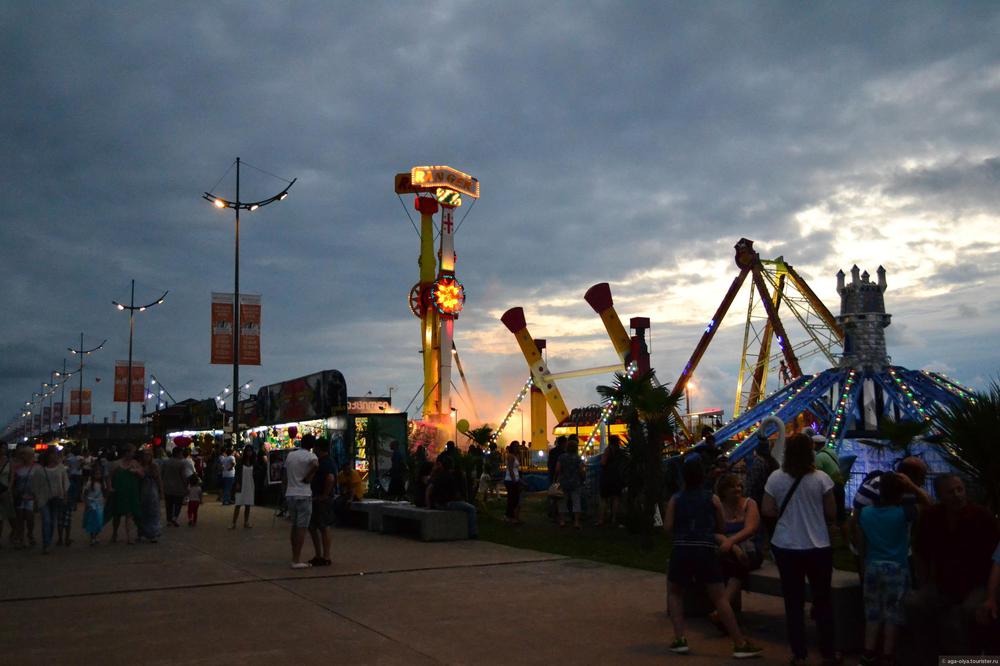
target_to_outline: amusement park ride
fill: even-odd
[[[727,453],[733,464],[749,454],[756,439],[749,437],[769,424],[784,423],[793,432],[809,426],[826,437],[828,446],[843,453],[865,453],[866,461],[856,468],[860,471],[873,460],[870,444],[879,442],[884,421],[930,421],[937,410],[972,398],[970,391],[942,374],[892,366],[886,351],[884,331],[891,318],[884,310],[885,270],[879,266],[876,282],[854,266],[848,284],[842,271],[837,274],[841,306],[840,317],[832,314],[796,270],[782,258],[762,260],[750,240],[743,238],[734,246],[738,273],[672,388],[674,396],[682,395],[747,277],[751,282],[733,419],[715,432],[715,441],[735,443]],[[509,309],[500,319],[515,336],[531,374],[493,437],[497,437],[521,401],[531,392],[532,448],[544,450],[548,433],[545,424],[546,404],[561,423],[569,414],[555,380],[616,371],[645,372],[650,366],[644,335],[650,320],[636,317],[630,321],[637,334],[628,336],[613,306],[609,285],[602,283],[587,290],[586,300],[600,316],[620,360],[620,364],[563,373],[551,373],[540,352],[546,343],[529,335],[522,308]],[[616,405],[605,404],[583,448],[588,449],[598,431],[615,415]],[[804,333],[800,342],[793,343],[779,314],[782,309],[790,313]],[[800,360],[819,355],[830,364],[828,369],[816,374],[803,373]],[[780,372],[783,386],[769,395],[766,391],[769,373]],[[679,414],[674,414],[689,446],[697,443],[696,434],[689,431]]]
[[[448,166],[419,166],[395,176],[394,188],[397,195],[415,194],[414,207],[420,214],[420,231],[419,280],[410,291],[409,300],[410,309],[421,322],[421,352],[423,356],[423,398],[421,412],[423,421],[436,427],[441,440],[451,429],[452,410],[451,391],[453,385],[452,358],[464,384],[469,405],[475,415],[475,409],[454,341],[454,326],[465,304],[465,288],[456,276],[456,257],[454,249],[454,238],[457,228],[454,219],[454,210],[462,205],[462,196],[479,199],[479,181],[471,176]],[[440,226],[435,228],[434,217],[440,211]],[[440,240],[437,252],[434,244],[436,232]]]

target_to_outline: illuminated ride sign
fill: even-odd
[[[464,306],[465,298],[464,286],[453,276],[445,275],[434,282],[431,288],[430,300],[442,318],[451,319],[457,319]]]
[[[472,176],[447,166],[418,166],[411,169],[411,186],[422,188],[447,188],[474,198],[479,198],[479,181]]]

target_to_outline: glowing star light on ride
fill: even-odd
[[[431,300],[437,310],[442,317],[457,318],[464,305],[465,299],[464,286],[452,276],[443,276],[433,284],[431,292]]]

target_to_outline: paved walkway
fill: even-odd
[[[730,643],[704,620],[693,620],[688,634],[693,653],[685,658],[669,653],[670,625],[666,616],[663,575],[480,542],[427,543],[355,530],[335,530],[332,567],[295,571],[289,569],[288,525],[266,509],[255,509],[253,529],[227,530],[230,511],[212,502],[202,508],[201,523],[195,528],[168,528],[159,544],[109,544],[110,529],[101,545],[89,548],[78,527],[76,543],[42,557],[39,551],[0,550],[0,638],[5,664],[131,663],[210,664],[547,664],[707,664],[729,659]],[[754,663],[785,663],[788,659],[780,599],[749,594],[744,601],[745,620],[754,639],[766,648],[766,658]]]

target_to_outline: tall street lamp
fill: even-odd
[[[238,156],[235,161],[236,167],[236,200],[232,201],[209,192],[204,192],[202,197],[218,208],[223,209],[229,208],[235,210],[235,248],[234,271],[234,296],[233,305],[234,309],[233,330],[233,376],[232,387],[240,387],[239,372],[240,306],[239,275],[239,236],[240,210],[252,212],[259,208],[287,198],[289,190],[293,186],[297,179],[289,180],[287,186],[277,194],[266,199],[250,202],[243,202],[240,197],[240,174],[241,160]],[[233,418],[231,430],[231,446],[238,447],[239,418],[239,390],[233,390]]]
[[[64,358],[62,371],[54,371],[53,374],[60,379],[61,395],[61,407],[59,427],[61,432],[64,428],[68,412],[65,400],[65,389],[68,379],[75,375],[77,372],[67,372],[66,361]]]
[[[130,327],[129,340],[126,409],[126,423],[130,424],[132,397],[132,361],[134,326],[134,316],[136,312],[143,312],[152,307],[163,303],[164,299],[168,292],[167,290],[157,299],[150,303],[143,305],[135,306],[134,295],[135,279],[131,280],[131,292],[129,305],[125,305],[113,300],[112,304],[120,311],[128,310]]]
[[[72,347],[67,348],[69,352],[80,357],[80,364],[77,373],[79,374],[78,411],[78,427],[82,425],[82,404],[83,380],[84,358],[89,355],[103,348],[107,340],[102,341],[99,345],[90,349],[84,349],[84,335],[81,331],[80,338],[80,348],[76,349]]]

